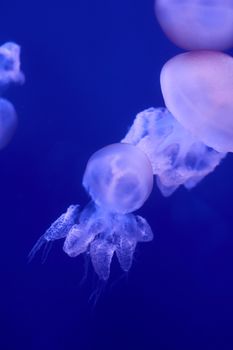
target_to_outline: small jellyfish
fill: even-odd
[[[168,61],[164,66],[161,73],[161,88],[166,107],[172,114],[190,133],[208,146],[219,152],[233,152],[233,58],[226,54],[214,51],[194,51],[178,55]]]
[[[65,214],[58,218],[37,242],[28,256],[31,260],[42,245],[61,238],[65,238],[63,249],[70,257],[75,257],[83,253],[90,255],[94,269],[101,280],[107,280],[109,276],[111,262],[115,252],[121,268],[127,272],[131,266],[135,249],[138,242],[144,242],[152,240],[153,236],[151,229],[146,220],[140,216],[131,213],[140,208],[147,199],[151,192],[153,184],[153,175],[151,165],[146,155],[138,148],[132,145],[124,143],[119,143],[106,146],[92,155],[87,164],[83,179],[83,186],[91,196],[91,200],[81,212],[77,206],[71,205]]]
[[[182,48],[189,50],[200,50],[204,49],[211,50],[223,50],[232,46],[233,42],[233,0],[155,0],[155,12],[158,20],[164,32],[173,43]]]
[[[0,150],[6,146],[10,141],[16,129],[17,123],[17,116],[13,104],[7,100],[2,98],[0,98]]]

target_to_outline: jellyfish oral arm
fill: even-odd
[[[164,196],[170,196],[179,186],[183,185],[189,189],[193,187],[203,179],[207,175],[212,172],[226,155],[226,153],[220,153],[209,147],[193,135],[180,124],[166,108],[150,108],[137,115],[129,131],[121,142],[135,145],[145,153],[150,161],[159,188]]]
[[[44,246],[53,241],[64,238],[66,237],[68,233],[71,228],[75,223],[78,217],[79,207],[79,205],[70,205],[65,213],[63,214],[54,222],[51,225],[46,231],[37,241],[31,250],[28,256],[29,261],[31,261],[35,256],[38,251]]]
[[[90,202],[82,211],[78,213],[78,206],[70,206],[65,214],[62,214],[39,239],[34,246],[29,254],[29,260],[33,259],[35,255],[42,246],[52,241],[64,238],[65,239],[63,247],[64,252],[71,257],[76,257],[84,253],[90,255],[91,260],[95,271],[101,280],[106,280],[109,278],[111,262],[114,254],[115,253],[123,271],[128,272],[132,264],[134,252],[138,242],[147,242],[153,240],[153,234],[151,229],[147,222],[144,218],[131,214],[119,214],[107,213],[100,207],[96,206],[94,202]]]

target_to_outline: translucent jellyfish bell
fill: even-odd
[[[151,165],[145,154],[136,147],[131,145],[118,143],[107,146],[93,154],[88,162],[83,179],[83,185],[92,198],[94,202],[106,211],[125,214],[136,210],[141,207],[148,197],[151,192],[153,184],[153,177]]]
[[[213,148],[219,152],[233,152],[233,58],[226,54],[213,51],[199,51],[181,54],[169,60],[164,66],[161,73],[161,87],[166,107],[181,124],[196,137],[207,145]]]
[[[155,10],[157,18],[163,30],[172,42],[181,47],[188,50],[208,49],[211,50],[222,50],[231,47],[233,43],[233,4],[232,0],[155,0]]]
[[[132,145],[118,143],[108,146],[96,152],[89,160],[84,174],[83,183],[84,186],[92,198],[91,202],[80,212],[78,205],[71,205],[66,212],[59,217],[36,243],[28,257],[33,258],[37,251],[45,244],[61,238],[65,238],[63,249],[70,257],[75,257],[83,253],[87,253],[90,257],[94,268],[100,279],[107,280],[109,276],[111,261],[115,253],[121,267],[124,271],[128,271],[131,266],[135,249],[138,242],[144,242],[152,240],[153,236],[151,229],[145,219],[140,216],[132,214],[131,212],[141,207],[151,192],[153,183],[153,174],[151,165],[146,155],[139,149]]]

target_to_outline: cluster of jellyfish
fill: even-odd
[[[181,184],[189,190],[195,186],[221,162],[228,152],[233,152],[233,58],[219,51],[231,47],[233,43],[233,0],[156,0],[155,5],[155,12],[162,29],[174,44],[189,51],[172,58],[162,68],[160,81],[162,93],[166,107],[146,109],[137,115],[130,129],[121,142],[106,146],[92,155],[87,164],[83,179],[83,185],[90,196],[90,201],[82,211],[78,205],[72,205],[57,219],[37,242],[30,252],[29,259],[33,258],[36,253],[43,245],[58,239],[64,239],[63,250],[72,258],[84,253],[89,255],[95,271],[102,281],[109,278],[111,262],[115,253],[123,271],[128,271],[131,266],[137,242],[147,242],[153,239],[153,233],[146,219],[132,213],[143,205],[151,193],[154,175],[158,186],[164,196],[170,196]]]
[[[20,69],[20,47],[16,44],[12,42],[8,42],[0,46],[0,94],[2,94],[8,86],[12,83],[18,83],[22,84],[24,81],[24,76]],[[17,125],[17,115],[14,107],[11,102],[4,98],[0,97],[0,149],[3,149],[11,140],[15,132]]]

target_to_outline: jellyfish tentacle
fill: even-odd
[[[150,108],[139,113],[136,117],[130,129],[122,141],[130,143],[141,149],[148,157],[151,163],[158,187],[164,196],[170,196],[179,186],[183,185],[188,188],[194,187],[199,181],[215,169],[215,167],[219,164],[226,154],[222,152],[221,153],[209,147],[200,139],[179,123],[167,108]]]
[[[60,239],[66,237],[71,228],[75,223],[78,218],[78,215],[79,205],[70,205],[65,213],[64,213],[54,222],[51,225],[46,231],[38,240],[33,247],[29,253],[28,258],[29,263],[35,256],[38,251],[45,245],[49,242]],[[44,254],[45,254],[43,260],[44,262],[44,258],[48,255],[45,249]]]
[[[95,271],[101,280],[106,280],[109,278],[110,272],[110,267],[113,255],[116,248],[114,244],[104,239],[98,238],[91,243],[90,248],[90,255],[92,263],[93,266]]]
[[[128,272],[130,269],[132,265],[134,252],[135,252],[136,244],[137,244],[136,240],[132,238],[126,237],[124,235],[120,235],[118,242],[116,246],[116,255],[121,268],[123,271]]]
[[[89,245],[93,240],[95,237],[95,233],[94,235],[92,230],[87,231],[83,225],[79,225],[75,224],[77,225],[72,226],[65,240],[63,247],[64,252],[68,254],[71,257],[75,257],[87,251]]]
[[[137,228],[137,232],[139,236],[138,241],[141,242],[148,242],[152,240],[153,240],[153,233],[151,228],[146,219],[138,215],[136,216]]]

